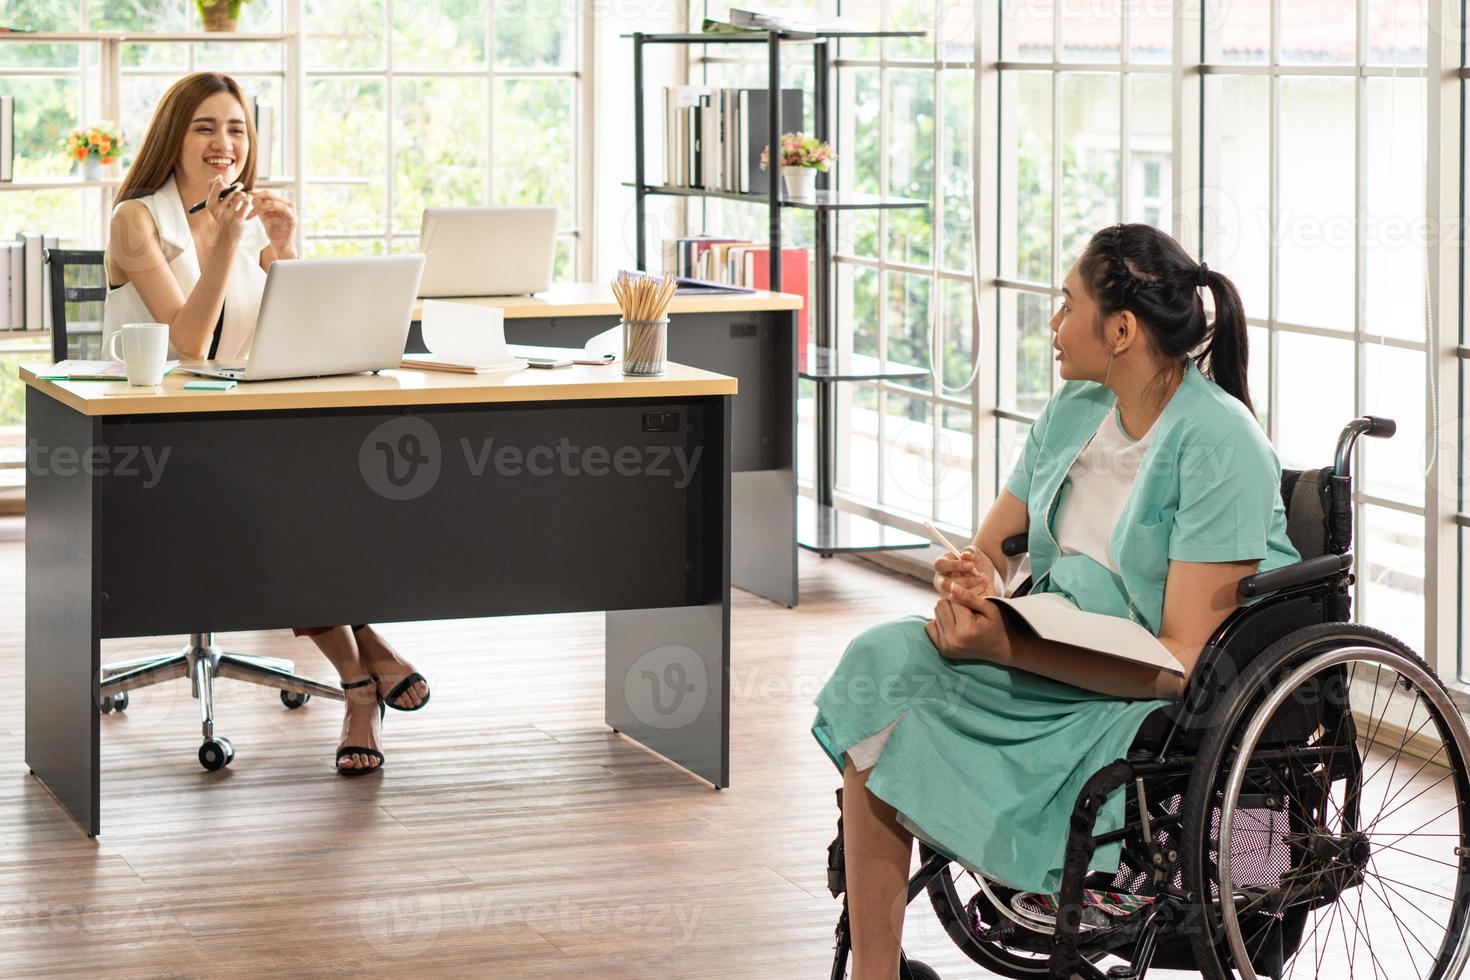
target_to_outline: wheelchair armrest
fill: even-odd
[[[1239,580],[1237,590],[1241,597],[1252,597],[1332,577],[1352,569],[1352,553],[1328,554],[1249,576]]]
[[[1241,579],[1237,587],[1238,594],[1243,597],[1252,597],[1332,577],[1351,569],[1353,560],[1350,552],[1342,554],[1327,554]],[[1022,533],[1006,538],[1002,543],[1002,552],[1009,557],[1017,557],[1028,552],[1028,534]]]

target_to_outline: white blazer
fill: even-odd
[[[224,322],[216,357],[226,360],[241,360],[248,356],[266,276],[259,263],[260,253],[270,242],[259,217],[247,221],[234,256],[223,306]],[[155,193],[139,198],[153,217],[163,255],[186,298],[200,277],[201,270],[185,210],[172,175]],[[131,281],[114,290],[109,282],[104,311],[102,343],[104,354],[112,334],[127,322],[153,322],[154,318]],[[177,359],[181,355],[169,344],[168,358]]]

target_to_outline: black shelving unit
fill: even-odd
[[[681,33],[624,35],[632,40],[634,52],[635,197],[636,261],[638,269],[647,271],[647,197],[658,195],[730,199],[768,206],[769,280],[772,291],[781,291],[781,220],[783,208],[812,211],[814,264],[809,316],[813,328],[810,349],[800,352],[798,376],[816,383],[816,460],[813,501],[798,501],[797,544],[827,557],[837,553],[927,547],[928,539],[859,515],[837,510],[834,504],[836,383],[847,381],[906,380],[927,376],[928,369],[880,364],[876,359],[859,355],[840,357],[834,351],[831,264],[834,212],[847,210],[928,207],[927,201],[829,189],[829,173],[817,172],[815,196],[807,199],[785,198],[777,164],[773,159],[767,193],[763,195],[648,183],[645,139],[644,48],[651,44],[765,44],[768,52],[767,91],[768,147],[779,147],[781,132],[781,44],[811,45],[814,73],[814,135],[830,143],[830,43],[843,38],[922,37],[925,33],[908,31],[796,32],[767,31],[730,34]]]

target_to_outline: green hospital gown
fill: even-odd
[[[1081,787],[1095,771],[1126,754],[1144,720],[1168,701],[1115,699],[1018,669],[943,658],[923,630],[927,616],[913,616],[878,625],[854,638],[818,697],[813,735],[840,771],[845,753],[892,726],[868,776],[868,789],[896,809],[900,822],[918,837],[971,869],[1018,889],[1052,893],[1059,888],[1069,819]],[[1191,365],[1162,413],[1109,546],[1121,570],[1116,574],[1084,554],[1060,555],[1052,530],[1056,499],[1073,461],[1113,404],[1112,391],[1092,382],[1066,382],[1042,410],[1005,489],[1027,504],[1033,590],[1061,593],[1087,611],[1129,617],[1158,634],[1168,562],[1259,560],[1261,572],[1300,560],[1287,536],[1277,457],[1249,411]],[[1116,791],[1100,811],[1095,833],[1122,826],[1124,795]],[[1116,871],[1121,845],[1098,847],[1088,870]]]

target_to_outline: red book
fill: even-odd
[[[798,315],[797,351],[799,357],[806,351],[808,342],[808,308],[810,304],[810,279],[808,253],[805,248],[783,247],[781,251],[781,292],[802,296],[803,302]],[[758,289],[770,289],[769,247],[757,247],[744,250],[745,266],[743,284]]]

